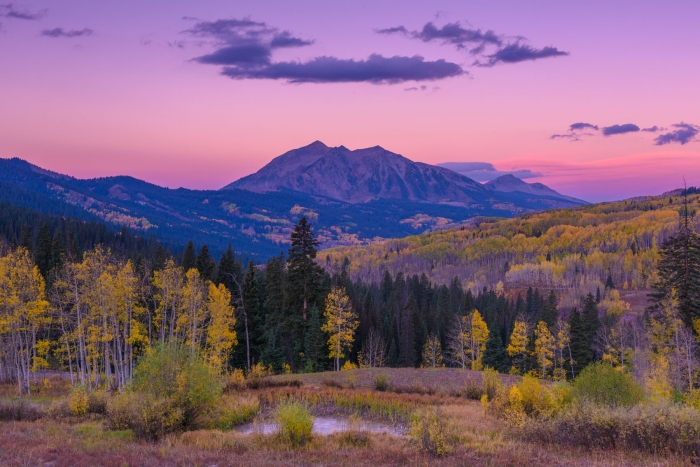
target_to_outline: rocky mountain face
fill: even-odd
[[[257,172],[229,185],[223,189],[236,188],[260,193],[271,192],[285,189],[323,196],[351,203],[361,203],[381,199],[395,199],[469,207],[504,206],[504,202],[512,204],[514,212],[521,208],[532,209],[531,204],[542,204],[548,207],[565,207],[586,204],[585,201],[562,195],[540,183],[529,184],[511,175],[504,175],[484,185],[446,168],[415,162],[377,146],[353,151],[342,146],[333,148],[317,141],[310,145],[290,151],[276,158]]]
[[[480,184],[453,171],[439,167],[415,162],[377,146],[353,151],[342,146],[331,148],[318,141],[308,146],[290,151],[275,159],[256,173],[241,179],[225,187],[260,192],[276,191],[283,188],[331,198],[352,203],[362,203],[379,199],[397,199],[468,206],[491,197],[491,193]]]

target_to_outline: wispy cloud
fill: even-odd
[[[697,141],[696,137],[700,131],[700,126],[681,122],[681,123],[670,125],[678,130],[659,135],[654,141],[656,145],[662,145],[674,143],[678,143],[684,145],[692,141]]]
[[[403,26],[398,26],[376,30],[377,33],[387,35],[399,34],[409,38],[427,42],[435,42],[445,45],[451,45],[474,56],[478,57],[473,64],[477,66],[491,67],[501,63],[516,63],[553,57],[570,55],[569,53],[552,46],[537,48],[529,45],[524,37],[520,36],[513,38],[498,34],[491,30],[484,31],[477,29],[462,26],[461,22],[448,23],[440,27],[436,26],[433,22],[428,22],[419,30],[410,30]]]
[[[19,8],[13,3],[6,4],[0,4],[0,17],[15,19],[26,20],[38,20],[42,18],[46,15],[47,10],[41,10],[33,12],[31,11]]]
[[[409,81],[433,81],[466,74],[460,65],[443,60],[427,61],[421,56],[397,56],[387,57],[375,53],[363,60],[343,59],[332,56],[316,57],[306,61],[274,62],[272,56],[277,49],[305,47],[313,45],[315,41],[302,38],[291,33],[248,18],[211,21],[200,21],[183,33],[188,35],[211,41],[216,48],[213,52],[194,58],[195,62],[222,66],[222,74],[233,79],[256,79],[281,80],[291,83],[322,83],[365,82],[375,84],[393,84]]]
[[[88,28],[84,28],[79,30],[66,30],[60,27],[52,29],[46,29],[42,30],[41,35],[54,38],[73,38],[77,37],[90,36],[94,34],[93,30]]]

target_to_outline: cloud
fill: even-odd
[[[666,128],[662,128],[655,125],[653,126],[648,128],[644,128],[640,130],[643,132],[655,132],[662,131],[666,130]]]
[[[93,30],[88,28],[84,28],[80,30],[65,30],[60,27],[52,29],[46,29],[42,30],[41,35],[49,37],[58,38],[71,38],[85,36],[89,36],[94,34]]]
[[[335,57],[324,56],[315,58],[306,62],[286,62],[268,63],[262,66],[245,66],[225,67],[221,73],[235,79],[262,79],[285,80],[290,83],[328,83],[351,82],[367,82],[375,84],[394,84],[407,81],[431,81],[461,75],[465,73],[459,65],[442,60],[432,61],[425,61],[422,56],[405,57],[401,56],[385,57],[374,53],[366,60],[339,59]]]
[[[446,168],[480,182],[485,182],[490,181],[504,175],[511,174],[518,178],[523,179],[542,177],[541,173],[525,169],[510,171],[502,171],[495,168],[493,164],[484,162],[447,162],[436,165]]]
[[[616,124],[611,126],[605,127],[602,128],[602,134],[605,136],[609,136],[628,133],[632,132],[636,132],[640,131],[640,127],[634,124],[629,123],[620,125]]]
[[[4,17],[8,18],[26,20],[38,20],[42,18],[46,15],[46,10],[41,10],[37,12],[30,12],[26,10],[21,10],[16,8],[14,4],[9,3],[7,4],[0,4],[0,17]]]
[[[473,63],[477,66],[491,67],[499,63],[516,63],[553,57],[569,55],[569,53],[550,46],[539,49],[526,44],[526,39],[522,37],[515,38],[515,42],[511,42],[506,36],[498,34],[491,30],[484,31],[478,29],[463,27],[460,22],[448,23],[439,28],[432,22],[428,22],[419,30],[410,31],[404,26],[399,26],[375,30],[378,34],[398,34],[413,39],[420,40],[426,43],[431,42],[436,42],[446,45],[453,45],[459,50],[466,51],[471,55],[481,57]]]
[[[476,65],[480,66],[491,67],[499,63],[517,63],[527,61],[560,56],[569,56],[568,52],[561,51],[554,47],[545,47],[541,49],[537,49],[528,45],[517,42],[505,46],[501,48],[494,53],[485,57],[489,60],[484,63],[477,61]]]
[[[248,18],[211,21],[200,21],[183,33],[188,35],[211,41],[216,48],[214,52],[194,58],[194,62],[222,66],[222,74],[234,79],[258,79],[281,80],[291,83],[320,83],[365,82],[376,84],[393,84],[408,81],[432,81],[467,74],[460,65],[443,60],[429,61],[418,55],[385,57],[379,54],[372,54],[365,60],[343,59],[332,56],[323,56],[304,61],[273,62],[272,56],[276,49],[306,47],[312,45],[314,41],[300,38],[291,33]]]
[[[569,126],[569,131],[581,130],[586,129],[597,130],[600,128],[596,125],[594,125],[589,123],[581,122],[577,122],[579,123],[574,123]]]
[[[696,140],[696,137],[700,129],[700,126],[681,122],[670,126],[678,129],[674,131],[660,135],[654,140],[656,145],[662,145],[674,143],[679,143],[683,145]]]

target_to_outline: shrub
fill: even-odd
[[[489,368],[485,368],[482,373],[482,394],[485,394],[489,400],[493,400],[502,384],[501,380],[496,370]]]
[[[147,400],[165,406],[172,406],[171,413],[174,409],[181,413],[182,427],[187,428],[193,426],[197,416],[209,409],[222,393],[223,387],[217,375],[217,369],[208,364],[196,353],[191,353],[189,349],[177,344],[163,344],[154,347],[140,360],[136,369],[133,381],[132,388],[134,392],[151,395]]]
[[[356,369],[359,367],[355,364],[348,360],[342,365],[341,370],[341,371],[352,370]]]
[[[436,456],[443,456],[448,454],[450,450],[448,445],[449,433],[449,427],[446,418],[440,409],[430,407],[414,414],[411,419],[409,425],[409,435],[412,442],[418,449]]]
[[[559,383],[553,387],[542,385],[536,377],[525,375],[520,384],[511,386],[508,390],[500,386],[495,397],[490,401],[485,395],[482,401],[485,408],[508,423],[514,425],[522,425],[528,418],[549,418],[564,406],[569,394],[567,384]]]
[[[242,369],[236,368],[227,376],[226,383],[225,391],[237,390],[241,390],[246,388],[244,371]]]
[[[110,430],[122,430],[131,429],[137,437],[155,441],[166,434],[182,429],[184,417],[182,408],[176,405],[174,399],[163,397],[159,398],[149,393],[140,393],[129,392],[112,397],[107,404],[107,425]]]
[[[700,450],[700,412],[690,407],[675,405],[666,402],[659,404],[643,404],[632,407],[609,407],[586,402],[574,404],[568,409],[548,420],[533,420],[525,424],[521,432],[523,437],[534,442],[543,442],[580,446],[590,449],[620,449],[642,451],[656,454],[669,453],[684,455],[696,455]]]
[[[464,397],[468,399],[475,400],[480,400],[483,394],[482,388],[479,386],[475,380],[470,378],[467,382],[464,388],[463,393]]]
[[[106,413],[107,403],[108,398],[107,393],[103,390],[97,390],[91,392],[87,394],[87,413],[91,413],[96,414],[103,415]]]
[[[285,401],[279,404],[275,412],[275,418],[279,424],[279,436],[293,446],[299,446],[303,445],[311,439],[313,427],[313,417],[306,406],[300,402],[296,401]]]
[[[385,392],[388,388],[388,378],[386,374],[382,373],[375,377],[374,382],[374,388],[378,391]]]
[[[69,398],[69,408],[72,414],[78,416],[85,415],[88,411],[88,401],[89,399],[88,394],[84,387],[79,386],[72,389]]]
[[[574,400],[587,400],[591,402],[608,406],[633,406],[642,401],[644,395],[643,388],[634,380],[630,374],[612,367],[608,364],[600,362],[588,366],[576,377],[572,384],[572,396]]]
[[[19,399],[11,401],[0,401],[0,421],[34,421],[42,417],[44,414],[38,407],[24,399]]]
[[[223,396],[219,401],[215,407],[205,414],[202,421],[202,426],[224,430],[229,430],[236,426],[247,422],[253,419],[258,413],[260,409],[260,403],[258,397],[239,397]]]

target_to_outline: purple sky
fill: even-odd
[[[683,176],[690,185],[700,185],[700,53],[699,2],[618,1],[576,2],[357,1],[349,2],[307,1],[149,1],[145,2],[43,1],[4,3],[0,0],[0,157],[20,157],[47,168],[81,177],[127,174],[170,187],[217,188],[254,171],[279,154],[316,140],[353,149],[378,145],[414,160],[428,162],[487,162],[500,171],[527,170],[543,175],[527,181],[540,181],[570,195],[594,201],[657,193],[682,185]]]

